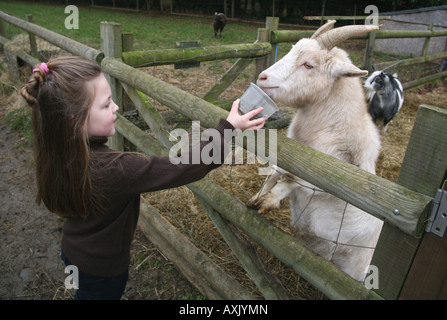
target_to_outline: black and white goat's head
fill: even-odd
[[[383,126],[385,130],[387,125],[391,121],[401,108],[404,100],[403,88],[400,82],[397,78],[397,74],[392,75],[382,70],[375,70],[366,80],[363,85],[366,91],[366,94],[369,106],[369,111],[375,123],[379,120],[383,120]]]

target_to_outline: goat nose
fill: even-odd
[[[261,73],[258,77],[258,82],[259,80],[264,81],[268,79],[268,78],[267,74],[263,73]]]

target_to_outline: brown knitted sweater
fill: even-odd
[[[226,147],[223,140],[224,129],[234,129],[230,123],[222,119],[216,128],[222,136],[220,149],[223,156],[218,164],[172,164],[169,157],[144,157],[129,153],[118,153],[105,146],[106,138],[90,142],[91,156],[100,167],[99,174],[92,173],[92,183],[95,189],[105,196],[102,202],[104,213],[100,214],[92,212],[85,218],[67,218],[63,227],[62,250],[72,265],[77,266],[80,271],[96,276],[105,277],[115,276],[127,270],[130,262],[130,247],[136,227],[139,215],[140,197],[141,193],[176,187],[196,181],[204,177],[212,170],[220,166],[224,160]],[[201,150],[206,145],[213,142],[201,142]]]

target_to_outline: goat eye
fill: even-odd
[[[307,69],[312,69],[313,67],[313,66],[307,63],[304,63],[304,67]]]

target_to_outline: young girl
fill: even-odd
[[[113,151],[106,146],[107,138],[114,135],[117,106],[112,99],[109,84],[96,63],[81,57],[68,56],[55,58],[36,67],[29,80],[20,91],[32,109],[37,188],[36,203],[43,202],[50,211],[66,218],[63,228],[62,257],[66,265],[75,265],[79,271],[79,285],[74,299],[120,299],[127,283],[131,242],[137,225],[141,193],[176,187],[201,179],[224,161],[224,129],[261,129],[266,119],[249,120],[263,109],[259,108],[242,116],[238,114],[238,99],[234,102],[227,119],[221,119],[216,129],[221,135],[221,148],[214,148],[222,151],[222,161],[216,164],[172,164],[169,157],[146,157],[135,154]],[[212,142],[201,142],[201,149],[207,144]]]

